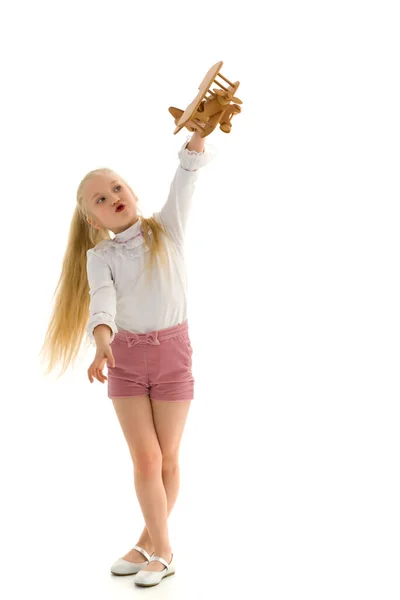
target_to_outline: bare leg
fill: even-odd
[[[163,466],[162,475],[163,483],[167,498],[167,517],[169,517],[176,502],[179,491],[180,481],[180,471],[178,463]],[[137,544],[147,550],[151,554],[154,550],[154,545],[150,537],[147,527],[145,526]]]
[[[167,498],[162,478],[161,467],[161,460],[156,459],[154,462],[142,463],[137,463],[134,468],[136,492],[142,511],[154,548],[155,554],[169,560],[171,556],[171,550],[169,540],[167,518]],[[160,570],[164,568],[160,562]]]
[[[174,402],[156,401],[152,400],[154,424],[162,454],[162,478],[167,500],[167,517],[169,516],[176,501],[178,495],[180,479],[180,473],[178,460],[180,444],[189,409],[191,404],[191,400]],[[155,555],[161,556],[169,562],[171,556],[169,542],[168,547],[161,544],[159,548],[155,541],[154,544],[154,551]],[[144,570],[155,570],[159,571],[165,569],[162,563],[154,561],[145,567]],[[141,533],[148,536],[152,539],[151,530],[146,529]]]
[[[134,476],[136,492],[146,524],[137,544],[143,547],[151,554],[153,552],[169,561],[171,555],[167,520],[176,501],[179,489],[179,474],[178,457],[179,445],[191,400],[175,402],[152,401],[147,397],[133,397],[131,398],[114,398],[113,403],[127,442],[134,465]],[[144,556],[132,549],[124,558],[132,562],[143,562]],[[165,567],[158,562],[151,562],[146,570],[161,570]]]

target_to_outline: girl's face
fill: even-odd
[[[124,182],[114,173],[108,173],[106,174],[99,174],[90,178],[84,185],[84,196],[88,213],[92,215],[92,218],[88,217],[87,221],[96,228],[105,227],[115,233],[120,233],[137,221],[137,212],[136,208],[137,198],[131,192]],[[125,208],[119,211],[115,210],[120,204],[124,204]]]

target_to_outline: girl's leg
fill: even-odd
[[[170,560],[171,554],[167,523],[168,511],[167,496],[163,481],[166,473],[167,485],[172,492],[171,510],[176,500],[179,483],[179,470],[177,466],[177,454],[185,420],[190,402],[158,402],[154,411],[154,421],[151,402],[149,396],[137,396],[129,398],[112,398],[113,404],[127,442],[134,466],[134,478],[137,495],[146,524],[147,534],[150,538],[155,554]],[[165,566],[158,562],[151,562],[148,570],[162,570]],[[142,535],[138,544],[151,551]],[[126,558],[135,562],[143,560],[143,556],[131,550],[142,558]],[[162,447],[166,453],[163,457]]]
[[[178,494],[180,481],[179,458],[179,450],[184,428],[191,402],[191,400],[171,402],[165,401],[151,400],[153,412],[154,424],[162,454],[162,477],[167,499],[167,516],[170,515],[175,504]],[[137,544],[147,549],[148,546],[152,547],[152,542],[147,527],[145,527],[141,535]]]
[[[137,496],[145,522],[150,534],[153,547],[152,551],[169,551],[170,544],[168,535],[167,518],[167,503],[166,494],[162,479],[162,455],[154,425],[150,399],[148,395],[111,398],[130,452],[134,467],[134,482]],[[145,560],[142,554],[132,550],[129,554],[134,554],[136,558],[128,556],[122,557],[133,562],[141,562]]]

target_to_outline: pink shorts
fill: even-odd
[[[140,396],[149,394],[152,400],[174,401],[185,400],[192,400],[194,395],[194,378],[192,374],[192,348],[188,331],[188,320],[173,327],[151,332],[137,334],[121,330],[116,334],[111,346],[116,365],[112,368],[107,360],[108,398]]]

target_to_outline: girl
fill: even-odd
[[[89,172],[80,183],[61,274],[56,291],[57,298],[43,347],[50,357],[47,375],[59,360],[63,363],[62,374],[75,359],[85,332],[91,345],[96,347],[95,357],[87,372],[89,381],[108,382],[108,396],[112,401],[133,462],[135,488],[146,525],[133,549],[111,565],[111,572],[117,576],[138,573],[134,582],[144,586],[157,585],[164,577],[174,574],[175,568],[168,532],[167,519],[177,499],[179,484],[178,452],[189,408],[194,395],[194,379],[192,373],[192,348],[188,331],[184,247],[185,230],[199,169],[208,163],[218,153],[195,128],[178,153],[179,163],[166,201],[160,210],[147,219],[138,210],[138,198],[125,180],[113,170],[102,168]],[[101,372],[107,362],[108,378]]]

